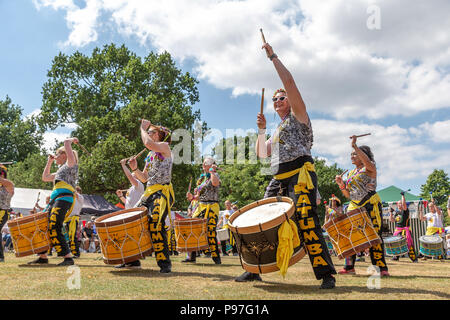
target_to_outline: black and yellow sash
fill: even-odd
[[[160,213],[158,221],[157,228],[159,227],[162,216],[166,208],[168,209],[170,223],[172,224],[171,217],[171,208],[175,200],[174,192],[172,183],[163,185],[158,184],[147,186],[145,191],[141,199],[148,199],[149,197],[157,192],[161,192],[162,196],[160,200]]]

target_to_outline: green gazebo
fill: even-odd
[[[389,203],[396,202],[401,200],[401,196],[400,192],[403,190],[392,185],[386,188],[377,191],[383,203]],[[419,201],[420,197],[414,195],[408,192],[405,192],[405,200],[408,202],[412,202]]]

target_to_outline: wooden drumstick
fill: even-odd
[[[260,31],[263,43],[267,43],[265,39],[265,38],[262,28],[260,28]]]
[[[348,170],[347,168],[343,173],[340,174],[341,179],[345,173],[349,171]],[[334,180],[331,182],[335,182],[335,180]]]
[[[368,134],[364,134],[355,136],[357,138],[358,138],[366,136],[371,135],[371,133],[366,133]],[[350,138],[352,138],[351,136]]]
[[[191,176],[188,188],[188,192],[190,193],[192,180],[192,178]]]
[[[93,155],[89,152],[87,150],[84,146],[79,143],[78,144],[83,151],[84,152],[90,156],[91,156]]]
[[[264,93],[265,89],[263,87],[262,90],[262,95],[261,100],[260,113],[263,114],[264,98]]]
[[[148,149],[146,148],[144,148],[144,149],[140,151],[137,155],[129,157],[128,159],[127,157],[127,161],[128,161],[135,157],[136,159],[140,157],[142,154],[143,153]]]

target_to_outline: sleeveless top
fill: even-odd
[[[7,210],[11,209],[10,205],[12,196],[7,190],[4,186],[0,186],[0,209]]]
[[[171,181],[172,165],[173,164],[172,157],[165,158],[159,153],[152,151],[150,151],[147,156],[145,160],[145,169],[147,170],[148,178],[147,183],[147,187],[158,184],[170,184]]]
[[[289,162],[303,156],[311,156],[311,149],[313,142],[313,135],[311,123],[308,118],[308,124],[300,123],[291,111],[282,121],[270,139],[272,155],[271,158],[271,166],[275,168],[279,164]]]
[[[371,192],[376,191],[377,182],[375,178],[369,177],[366,173],[366,168],[364,167],[359,170],[356,168],[350,171],[347,176],[347,180],[346,184],[350,194],[350,199],[353,200],[358,201],[362,200],[365,196]]]
[[[72,167],[69,167],[66,163],[63,165],[57,170],[55,178],[55,182],[58,181],[62,181],[70,185],[75,189],[78,182],[78,164],[76,164]]]
[[[219,190],[220,184],[217,186],[213,186],[210,178],[208,178],[205,182],[205,183],[199,186],[198,185],[199,191],[199,199],[197,199],[201,202],[218,202],[219,200]]]

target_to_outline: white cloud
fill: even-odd
[[[450,107],[450,77],[447,71],[450,64],[450,20],[446,17],[450,9],[450,2],[443,0],[415,3],[404,0],[355,1],[339,0],[266,1],[256,0],[235,1],[189,0],[148,1],[130,0],[87,0],[84,8],[77,7],[72,0],[34,0],[37,8],[46,7],[66,11],[66,18],[71,31],[66,45],[81,47],[96,40],[100,31],[107,25],[123,35],[137,39],[144,45],[150,44],[160,50],[167,50],[179,61],[192,57],[196,63],[195,69],[200,79],[204,79],[220,89],[232,89],[233,95],[259,94],[262,87],[279,88],[281,84],[271,64],[261,49],[260,26],[265,30],[266,38],[295,77],[309,107],[341,119],[365,117],[379,119],[391,115],[411,116],[426,111]],[[379,6],[381,19],[381,30],[369,30],[366,24],[369,4]]]
[[[44,148],[46,152],[51,153],[56,145],[56,144],[65,140],[65,139],[70,137],[70,133],[63,133],[49,132],[45,132],[43,136],[43,148]]]

